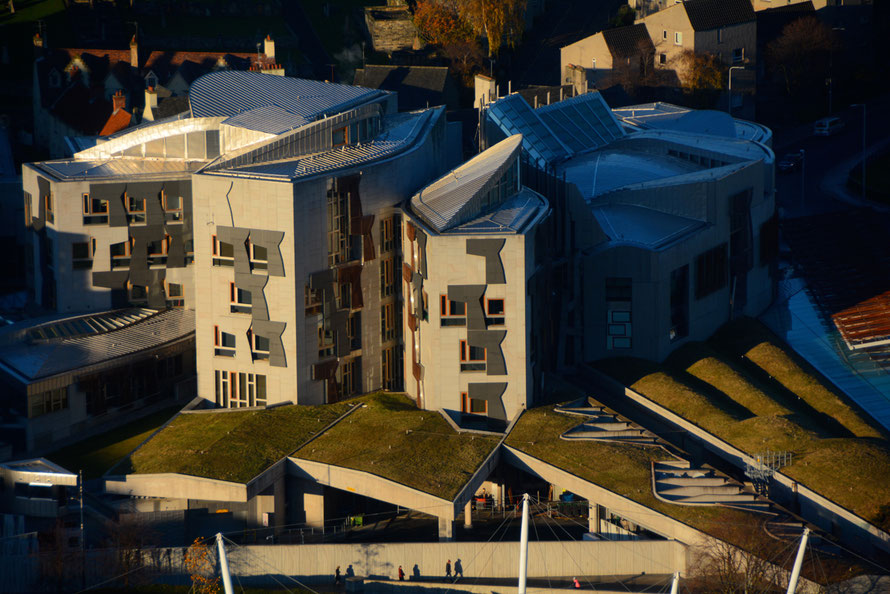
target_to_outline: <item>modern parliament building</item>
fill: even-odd
[[[514,93],[486,107],[489,148],[460,166],[460,125],[447,123],[443,107],[397,114],[394,93],[251,72],[220,71],[206,75],[191,85],[189,113],[128,129],[65,160],[29,164],[23,170],[33,300],[48,310],[71,315],[136,306],[194,311],[198,395],[222,407],[253,407],[289,401],[314,405],[380,389],[406,391],[421,407],[508,421],[540,395],[544,373],[575,362],[626,354],[660,360],[685,340],[704,338],[734,315],[759,312],[772,299],[775,215],[772,151],[757,141],[667,130],[628,130],[595,92],[535,110]]]

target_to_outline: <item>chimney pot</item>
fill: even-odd
[[[120,89],[113,95],[113,113],[126,108],[126,98]]]

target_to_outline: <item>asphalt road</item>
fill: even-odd
[[[777,198],[783,217],[788,218],[846,210],[854,206],[849,202],[837,198],[836,188],[844,185],[848,171],[862,160],[862,108],[850,107],[836,113],[845,123],[845,129],[830,137],[817,137],[812,134],[812,124],[775,132],[773,147],[778,161],[785,153],[805,149],[805,162],[803,168],[789,173],[776,172]],[[866,129],[867,150],[871,153],[883,146],[887,146],[890,138],[890,94],[867,104]],[[859,197],[850,196],[854,201]]]

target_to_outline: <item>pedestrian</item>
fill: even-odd
[[[335,582],[336,586],[341,584],[341,575],[340,566],[337,566],[335,572]]]
[[[399,581],[404,581],[404,572],[402,566],[400,565],[398,569],[398,577]]]
[[[448,560],[445,567],[445,576],[448,578],[452,577],[451,576],[451,562],[449,558]]]
[[[573,587],[576,589],[580,589],[580,584],[576,576],[573,579]]]

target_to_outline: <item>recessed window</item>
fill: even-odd
[[[231,357],[235,357],[236,347],[236,338],[234,334],[228,333],[220,330],[218,326],[214,326],[214,336],[215,356]]]
[[[466,303],[458,301],[449,300],[446,294],[440,294],[440,326],[466,326]]]
[[[381,341],[387,341],[395,339],[395,305],[392,303],[382,305],[381,310]]]
[[[216,235],[212,235],[212,246],[213,266],[223,266],[234,267],[234,244],[219,241]]]
[[[47,222],[54,223],[54,213],[53,209],[54,201],[54,197],[52,191],[44,197],[45,205],[45,214]]]
[[[732,55],[732,60],[733,64],[738,64],[744,62],[744,48],[734,48]]]
[[[486,371],[486,350],[483,348],[469,345],[466,340],[460,340],[460,353],[461,371]]]
[[[683,41],[682,40],[682,32],[675,32],[674,37],[674,41],[675,45],[682,45]]]
[[[659,64],[664,66],[667,62],[667,58],[666,54],[660,52],[659,57]]]
[[[488,402],[484,399],[470,398],[466,392],[461,392],[461,410],[463,413],[476,414],[480,414],[484,415],[488,413]]]
[[[166,283],[167,303],[167,307],[184,307],[184,292],[183,285],[178,283]]]
[[[727,284],[727,244],[725,243],[703,253],[696,258],[695,269],[695,293],[696,299],[700,299],[724,288]]]
[[[76,242],[72,243],[72,269],[88,269],[92,268],[92,259],[95,249],[95,239],[91,239],[84,242]]]
[[[253,341],[252,356],[254,360],[265,360],[269,359],[270,349],[270,338],[257,335],[253,335]]]
[[[83,225],[102,224],[108,224],[108,201],[91,198],[90,195],[85,193],[83,196]]]
[[[170,194],[164,191],[162,197],[166,220],[171,221],[181,221],[183,214],[183,201],[181,196]]]
[[[111,266],[112,269],[119,268],[125,268],[129,267],[133,244],[133,238],[124,242],[114,243],[110,245]]]
[[[487,314],[486,323],[490,326],[497,326],[504,325],[505,321],[505,300],[502,298],[498,298],[494,299],[486,299]]]
[[[251,313],[252,308],[251,292],[237,287],[234,282],[230,282],[230,311],[233,313]]]
[[[147,301],[148,295],[148,287],[143,285],[129,284],[129,301],[136,303],[141,303]]]
[[[668,38],[668,34],[667,30],[663,30],[663,40],[667,40]]]

